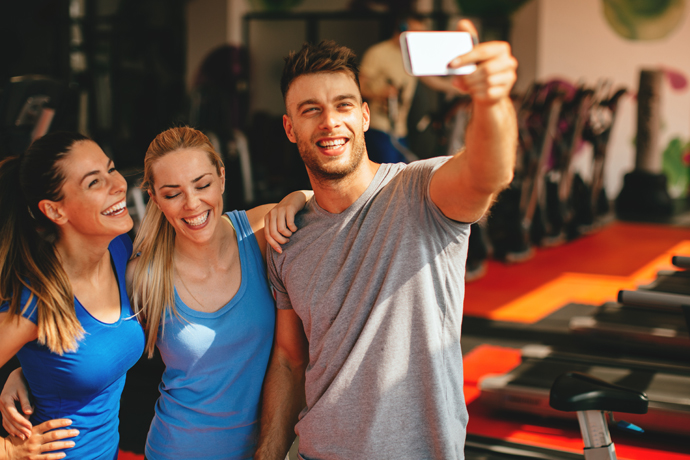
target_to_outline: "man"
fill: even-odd
[[[361,99],[353,53],[332,43],[308,46],[287,58],[281,83],[287,112],[282,121],[288,138],[297,144],[316,194],[296,220],[298,228],[280,254],[273,252],[267,262],[278,305],[274,350],[264,384],[261,436],[255,459],[283,459],[294,437],[293,424],[300,439],[299,454],[304,459],[462,459],[467,419],[463,393],[460,335],[464,289],[463,274],[470,224],[485,214],[495,196],[512,178],[517,136],[515,114],[509,97],[517,64],[506,43],[483,43],[451,62],[451,68],[474,63],[479,67],[472,75],[454,78],[456,86],[473,96],[473,119],[467,131],[466,149],[456,155],[404,164],[375,164],[368,159],[364,138],[370,119],[369,108]],[[461,20],[457,29],[476,33],[470,22]]]

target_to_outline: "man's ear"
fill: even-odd
[[[283,126],[285,131],[288,138],[292,143],[296,143],[296,138],[294,135],[293,126],[291,121],[288,115],[283,115]]]
[[[38,204],[39,210],[50,220],[57,225],[61,225],[65,224],[68,220],[61,207],[59,202],[55,202],[50,200],[41,200]]]
[[[367,132],[370,126],[370,110],[367,102],[363,102],[362,104],[363,122],[363,131]]]

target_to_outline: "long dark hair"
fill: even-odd
[[[62,189],[65,177],[60,161],[68,156],[73,146],[78,142],[89,141],[88,137],[77,133],[55,132],[35,140],[23,155],[6,158],[0,164],[0,264],[0,301],[9,303],[9,315],[5,318],[6,322],[18,319],[24,309],[28,309],[35,296],[38,320],[38,341],[57,354],[76,350],[78,341],[85,333],[75,314],[72,288],[68,278],[58,259],[54,245],[57,229],[38,207],[40,200],[60,201],[63,197]],[[22,308],[21,294],[26,287],[31,295]]]

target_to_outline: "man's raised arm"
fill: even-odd
[[[502,42],[486,42],[478,45],[468,53],[453,60],[450,66],[455,68],[470,64],[477,64],[477,69],[472,74],[454,77],[454,85],[472,96],[472,118],[466,130],[465,149],[441,166],[431,179],[430,190],[431,198],[447,217],[462,222],[475,222],[487,211],[496,195],[511,182],[513,175],[517,142],[517,123],[515,113],[510,97],[510,91],[516,79],[517,62],[511,53],[509,44]],[[458,23],[458,30],[473,33],[476,37],[476,31],[470,21],[462,20]]]
[[[275,336],[273,350],[264,382],[262,394],[261,425],[258,448],[254,458],[258,460],[283,460],[287,453],[295,437],[294,428],[300,412],[305,406],[305,370],[308,363],[308,343],[304,333],[302,322],[294,310],[277,310]]]

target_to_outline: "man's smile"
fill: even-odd
[[[324,138],[317,141],[316,144],[323,153],[328,154],[339,154],[343,150],[345,145],[349,142],[349,139],[345,137],[339,137],[335,138]]]

